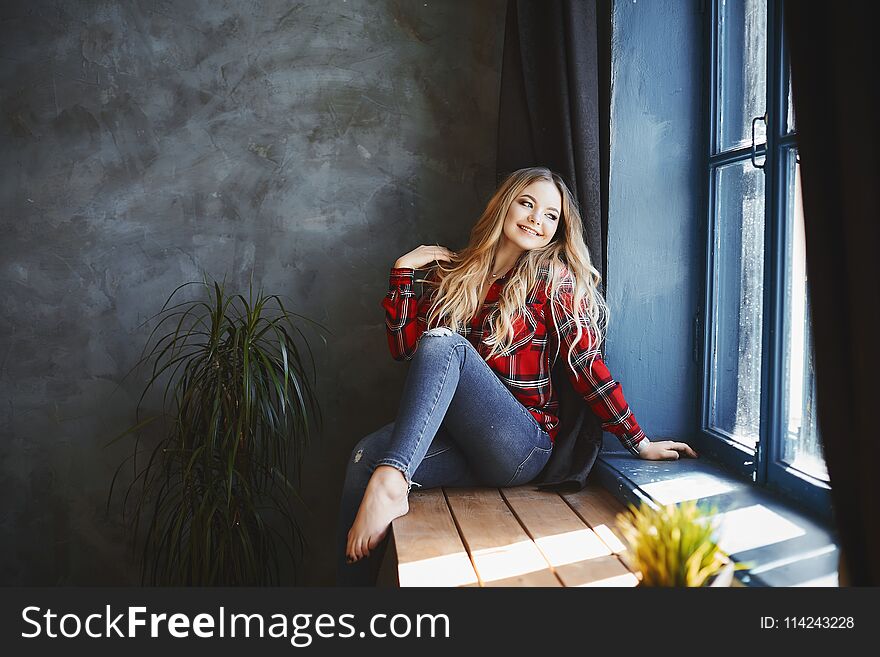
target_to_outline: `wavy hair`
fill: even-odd
[[[545,288],[554,323],[562,331],[568,329],[567,322],[573,322],[577,329],[567,355],[570,365],[572,352],[586,330],[589,336],[589,356],[591,360],[597,356],[605,335],[609,317],[608,307],[599,289],[601,275],[593,265],[583,236],[582,221],[576,200],[561,177],[546,167],[528,167],[510,173],[493,194],[471,232],[468,246],[454,255],[448,266],[436,263],[421,281],[435,289],[424,291],[435,295],[426,319],[428,328],[446,326],[463,335],[466,324],[478,311],[480,289],[490,274],[501,239],[505,219],[510,206],[533,181],[542,180],[553,183],[560,192],[562,203],[557,231],[547,245],[524,252],[511,269],[509,279],[502,289],[497,306],[490,316],[492,331],[484,343],[493,346],[486,359],[497,353],[508,351],[514,339],[513,320],[517,313],[528,313],[526,300],[539,279],[542,266],[548,266]]]

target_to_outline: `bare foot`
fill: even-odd
[[[353,563],[368,555],[383,540],[392,521],[408,512],[407,485],[404,475],[400,470],[388,465],[380,465],[374,471],[369,481],[356,517],[348,534],[346,553],[349,563]]]

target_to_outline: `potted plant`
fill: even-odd
[[[655,508],[644,502],[638,508],[628,503],[628,512],[617,513],[617,523],[629,548],[633,567],[641,572],[640,586],[680,587],[727,586],[732,584],[733,571],[750,568],[749,564],[735,563],[719,547],[714,537],[717,528],[715,523],[716,507],[705,510],[699,507],[695,500]]]
[[[280,297],[250,290],[248,296],[227,293],[224,284],[206,281],[183,284],[173,291],[155,317],[160,319],[148,338],[142,356],[129,373],[148,362],[153,366],[136,408],[135,424],[107,444],[134,434],[134,452],[116,469],[107,499],[108,511],[116,480],[122,467],[131,459],[133,478],[123,500],[123,521],[129,496],[138,487],[130,522],[135,540],[141,527],[145,532],[141,542],[142,582],[172,585],[260,585],[278,583],[281,547],[293,559],[295,579],[305,540],[291,502],[301,501],[298,490],[303,454],[312,432],[320,429],[323,419],[294,334],[300,335],[309,354],[314,379],[314,360],[307,340],[293,320],[303,317],[286,309]],[[139,450],[143,428],[159,419],[163,420],[158,442],[151,450]],[[162,408],[150,417],[142,418],[142,403],[153,386],[162,389]],[[190,286],[199,286],[200,298],[171,305],[177,293]],[[164,333],[147,352],[153,338],[164,326]],[[141,468],[141,451],[150,454]]]

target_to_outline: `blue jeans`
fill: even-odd
[[[345,549],[349,530],[355,518],[371,475],[378,465],[389,465],[403,472],[410,491],[413,485],[421,488],[473,486],[505,487],[525,484],[537,477],[549,459],[552,448],[550,437],[491,369],[467,338],[444,328],[436,328],[423,334],[411,363],[404,386],[398,415],[395,421],[364,437],[353,449],[347,465],[337,529],[337,586],[374,585],[388,540],[388,536],[367,556],[352,564],[346,563]]]

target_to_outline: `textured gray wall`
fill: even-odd
[[[704,243],[700,200],[703,196],[701,86],[702,56],[702,18],[697,0],[660,0],[653,2],[615,2],[613,14],[611,148],[608,253],[608,298],[611,314],[607,346],[607,364],[620,383],[636,417],[650,438],[671,437],[689,441],[699,425],[698,365],[692,361],[693,319],[701,303],[700,288]]]
[[[177,285],[207,272],[244,291],[249,273],[269,291],[294,297],[296,310],[333,330],[328,349],[318,349],[319,393],[328,424],[308,455],[303,497],[309,506],[307,584],[333,584],[333,534],[345,463],[354,442],[394,418],[406,367],[389,357],[380,302],[392,261],[419,244],[433,241],[459,248],[492,189],[505,0],[421,2],[310,0],[306,2],[47,2],[5,3],[0,11],[0,88],[2,92],[0,178],[2,313],[0,320],[0,432],[0,584],[135,584],[139,580],[117,515],[105,520],[103,506],[113,469],[131,449],[102,447],[131,418],[143,377],[118,383],[138,357],[148,330],[137,328]]]

